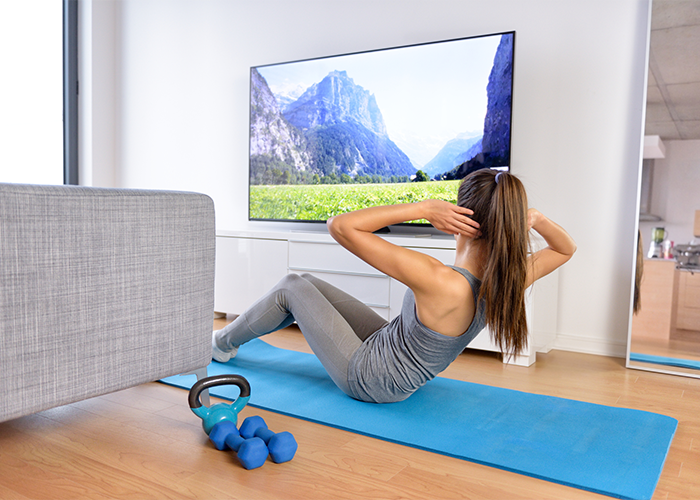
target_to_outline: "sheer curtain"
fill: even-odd
[[[62,45],[62,22],[63,3],[59,0],[0,0],[0,182],[48,184],[63,184],[63,126],[62,122],[63,106],[62,81],[63,64]]]

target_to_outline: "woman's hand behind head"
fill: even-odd
[[[529,230],[536,226],[536,225],[542,218],[543,217],[541,213],[537,210],[533,208],[529,208],[527,213],[528,221],[528,230]]]
[[[425,218],[437,229],[448,234],[461,234],[471,238],[477,236],[479,232],[479,224],[470,217],[474,212],[470,209],[461,207],[446,201],[432,199],[424,201],[426,214]]]

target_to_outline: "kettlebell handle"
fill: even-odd
[[[189,393],[188,400],[190,408],[195,409],[203,406],[199,397],[202,391],[209,388],[222,385],[237,385],[240,389],[240,393],[239,398],[246,398],[250,397],[250,386],[247,380],[243,376],[232,374],[226,374],[203,378],[196,382],[192,387]]]

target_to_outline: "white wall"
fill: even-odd
[[[118,6],[116,36],[99,40],[101,31],[93,26],[93,43],[117,43],[113,53],[118,85],[114,92],[117,116],[104,116],[113,125],[115,174],[111,182],[128,187],[196,190],[207,193],[215,199],[219,229],[250,229],[262,226],[247,221],[248,83],[249,66],[516,29],[512,170],[521,176],[529,190],[531,203],[567,228],[579,244],[579,252],[560,274],[559,348],[624,356],[626,342],[636,207],[636,182],[641,150],[649,8],[648,0],[370,0],[339,1],[317,0],[204,0],[123,0]],[[102,118],[93,112],[93,129]]]
[[[122,185],[120,181],[121,164],[121,84],[121,43],[122,37],[121,2],[117,0],[79,1],[79,93],[79,182],[83,185],[106,187],[118,187]]]

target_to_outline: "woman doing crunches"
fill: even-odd
[[[389,322],[350,295],[311,275],[288,274],[269,292],[223,329],[212,334],[213,359],[227,362],[245,342],[283,328],[296,321],[307,341],[337,386],[350,397],[367,402],[383,403],[403,400],[445,369],[487,324],[496,343],[505,354],[519,354],[527,345],[527,325],[525,307],[525,289],[569,260],[577,247],[566,231],[535,209],[528,209],[526,193],[519,179],[510,173],[481,169],[467,176],[460,185],[457,204],[436,200],[368,208],[335,216],[327,221],[330,234],[345,248],[380,271],[408,286],[400,315]],[[425,218],[436,228],[456,237],[455,265],[448,266],[427,255],[393,244],[373,233],[387,226]],[[530,229],[540,234],[548,246],[530,255],[528,250]]]

